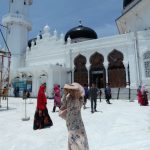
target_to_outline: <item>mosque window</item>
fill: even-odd
[[[144,56],[144,64],[145,72],[145,76],[148,78],[150,78],[150,51],[149,51],[145,53]]]

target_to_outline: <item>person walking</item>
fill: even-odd
[[[141,86],[139,86],[137,90],[137,97],[139,105],[141,105],[143,100],[142,101],[142,97]]]
[[[99,96],[100,100],[101,103],[102,95],[102,90],[100,88],[99,92]]]
[[[48,113],[47,106],[46,108],[47,103],[47,99],[45,94],[46,88],[46,83],[43,83],[40,87],[38,93],[37,102],[36,111],[34,117],[33,129],[36,130],[36,129],[40,129],[52,126],[53,124],[53,123]]]
[[[8,87],[5,86],[2,93],[3,97],[3,100],[8,100]]]
[[[97,90],[96,85],[93,83],[92,82],[92,86],[89,91],[89,95],[91,102],[91,113],[97,112],[96,107],[97,107],[97,103],[98,89]],[[93,105],[94,103],[94,107]]]
[[[62,105],[60,109],[62,111],[67,109],[66,114],[66,123],[68,131],[68,150],[89,150],[88,141],[84,125],[82,120],[81,113],[81,108],[83,104],[84,100],[84,90],[82,86],[80,84],[76,83],[72,83],[71,85],[67,84],[65,84],[64,88],[67,92],[68,93],[63,100]]]
[[[89,92],[87,84],[84,84],[84,90],[85,94],[84,99],[84,105],[83,103],[84,107],[82,108],[86,109],[86,105],[88,97]]]
[[[149,105],[148,100],[147,94],[148,92],[143,84],[141,88],[142,98],[141,105],[144,106],[148,106]]]
[[[105,89],[105,95],[106,101],[108,104],[112,104],[110,103],[111,95],[111,88],[107,85]]]
[[[54,87],[54,102],[53,111],[51,112],[55,112],[57,106],[58,107],[60,108],[61,104],[61,96],[60,89],[59,85],[55,84]]]
[[[26,100],[27,98],[27,90],[25,88],[23,91],[23,100]]]
[[[16,97],[19,97],[19,91],[20,91],[19,87],[16,87]]]

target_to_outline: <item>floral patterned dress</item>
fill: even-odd
[[[83,103],[84,99],[79,99],[81,100],[75,99],[74,99],[68,95],[67,95],[66,99],[64,96],[63,101],[63,107],[64,105],[67,109],[66,123],[68,131],[68,150],[89,150],[88,142],[86,133],[82,119],[81,114],[81,107]]]

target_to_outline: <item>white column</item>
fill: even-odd
[[[106,85],[108,85],[108,62],[104,62],[105,71],[106,75]]]
[[[87,57],[86,58],[87,63],[86,61],[86,66],[88,73],[88,86],[90,86],[90,67],[91,65],[89,61],[89,59],[91,58]]]
[[[74,82],[74,70],[75,66],[73,64],[71,72],[72,71],[71,75],[72,73],[72,82]]]
[[[86,66],[88,73],[88,86],[90,86],[90,66]]]
[[[53,80],[53,69],[50,69],[48,73],[47,87],[47,93],[49,97],[53,97],[52,93],[53,91],[53,83],[54,85]]]
[[[125,68],[126,74],[126,86],[130,85],[129,84],[128,69],[128,63],[127,62],[123,62]]]
[[[32,78],[32,96],[37,97],[38,87],[38,75],[36,74],[34,74]]]

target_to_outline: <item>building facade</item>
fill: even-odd
[[[41,83],[46,82],[47,84],[47,93],[51,98],[53,90],[53,85],[57,83],[62,87],[65,83],[74,82],[78,82],[83,85],[84,84],[92,85],[90,84],[94,82],[98,88],[104,88],[108,83],[112,88],[121,87],[129,87],[135,89],[141,84],[145,84],[149,89],[150,85],[150,29],[149,31],[150,24],[148,15],[150,3],[150,0],[124,0],[122,15],[115,20],[120,34],[102,38],[97,38],[96,32],[90,28],[83,26],[80,21],[79,26],[73,28],[67,32],[65,36],[62,34],[58,35],[57,31],[51,31],[48,25],[44,26],[42,33],[34,39],[29,40],[27,47],[27,34],[31,29],[31,24],[28,20],[26,9],[21,8],[26,8],[32,4],[32,0],[13,0],[11,5],[9,14],[3,17],[3,24],[8,26],[10,30],[7,36],[8,38],[8,44],[12,51],[11,79],[12,87],[12,91],[15,86],[19,86],[20,90],[27,88],[32,92],[32,96],[36,96],[39,87]],[[16,12],[20,7],[20,11]],[[144,19],[141,22],[140,18]],[[16,39],[13,39],[15,35]]]

